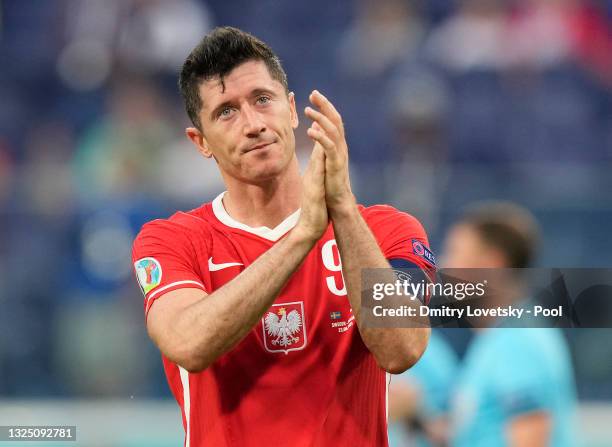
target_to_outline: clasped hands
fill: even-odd
[[[330,101],[315,89],[308,98],[313,106],[305,107],[305,115],[312,120],[312,124],[307,131],[308,136],[314,141],[314,146],[308,166],[303,179],[302,202],[302,211],[299,223],[313,236],[320,237],[327,227],[330,217],[332,221],[336,215],[354,210],[356,205],[355,199],[351,189],[349,175],[348,149],[341,116]]]

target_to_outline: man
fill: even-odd
[[[558,447],[573,446],[572,414],[575,403],[575,393],[570,355],[561,330],[551,328],[510,328],[492,327],[478,332],[467,351],[464,362],[455,384],[456,395],[451,400],[452,426],[451,445],[458,447],[469,446]],[[452,227],[446,239],[443,260],[444,267],[478,269],[523,269],[531,264],[536,250],[538,230],[534,219],[527,211],[513,204],[496,203],[478,206],[467,212],[459,222]],[[497,270],[496,287],[504,280],[504,287],[496,288],[496,298],[505,303],[516,303],[527,299],[520,285],[520,270]],[[503,321],[488,321],[484,326],[503,326]]]
[[[315,144],[304,178],[300,177],[295,151],[294,129],[299,125],[294,96],[288,89],[286,75],[271,49],[253,36],[231,27],[214,29],[189,55],[180,74],[180,86],[192,124],[185,132],[202,156],[216,160],[228,191],[199,208],[146,224],[134,242],[133,260],[144,295],[147,331],[161,352],[170,387],[182,410],[186,446],[277,446],[386,445],[386,373],[401,373],[416,362],[427,345],[429,329],[372,329],[360,324],[361,270],[365,268],[389,268],[389,263],[433,269],[425,231],[414,218],[385,205],[366,208],[357,205],[349,183],[348,154],[341,117],[326,97],[314,90],[305,113],[313,122],[307,133]],[[424,247],[418,255],[412,245]]]
[[[433,329],[431,333],[427,348],[417,365],[399,376],[393,377],[389,389],[389,447],[404,447],[408,446],[429,447],[437,447],[446,445],[448,434],[448,422],[449,400],[458,373],[459,361],[456,353],[439,330]]]

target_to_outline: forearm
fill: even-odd
[[[376,358],[379,365],[390,372],[401,372],[416,362],[426,347],[429,334],[429,328],[412,329],[379,329],[365,328],[361,316],[361,271],[366,268],[389,270],[384,282],[395,283],[395,277],[369,228],[361,216],[351,191],[349,175],[348,152],[341,116],[329,100],[316,90],[309,96],[311,103],[320,110],[307,107],[304,112],[314,123],[306,132],[325,152],[325,201],[327,205],[328,214],[332,221],[337,242],[341,257],[348,296],[363,341]]]
[[[298,222],[288,235],[263,254],[238,276],[208,296],[201,291],[196,289],[169,292],[185,294],[177,299],[167,298],[150,310],[147,325],[150,336],[159,348],[169,359],[191,371],[201,371],[231,349],[250,332],[274,301],[290,277],[299,267],[314,245],[327,229],[329,224],[325,200],[324,177],[324,153],[322,148],[315,146],[303,178],[301,211]]]
[[[383,282],[394,283],[396,278],[380,249],[377,242],[353,201],[340,209],[330,210],[330,216],[341,257],[345,282],[349,299],[362,339],[381,367],[392,373],[399,373],[413,365],[425,350],[429,336],[429,330],[426,326],[426,321],[422,321],[423,327],[395,328],[367,328],[363,323],[361,302],[362,290],[361,276],[363,269],[388,269],[377,274],[377,281]],[[406,305],[418,306],[416,302],[407,300]]]
[[[200,370],[205,368],[236,345],[257,323],[265,312],[272,304],[290,277],[298,268],[316,241],[302,236],[297,232],[293,232],[262,255],[238,276],[208,296],[190,305],[181,312],[172,329],[189,346],[190,368]]]

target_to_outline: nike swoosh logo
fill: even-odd
[[[241,266],[244,264],[234,262],[218,264],[213,263],[212,258],[211,256],[208,261],[209,271],[214,272],[212,271],[217,271],[225,269],[230,267],[237,266]]]

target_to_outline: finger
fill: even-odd
[[[305,115],[316,123],[331,137],[335,139],[341,136],[337,126],[326,116],[322,113],[310,107],[305,107]]]
[[[315,144],[312,155],[313,161],[313,173],[316,178],[320,178],[324,176],[325,168],[325,153],[323,149],[320,144]]]
[[[341,116],[332,103],[321,93],[317,90],[313,90],[313,91],[309,97],[309,99],[313,105],[320,109],[322,113],[326,115],[330,120],[340,128],[343,126]]]
[[[317,171],[321,171],[321,164],[324,170],[324,160],[325,156],[324,150],[319,143],[315,143],[315,145],[312,152],[306,169],[304,175],[305,178],[311,177],[315,175]]]
[[[309,163],[309,168],[308,173],[304,177],[303,183],[305,187],[304,193],[307,201],[312,203],[324,200],[325,194],[325,155],[323,149],[319,144],[315,144]]]
[[[307,129],[307,135],[314,141],[319,143],[327,156],[331,159],[335,158],[337,156],[334,142],[321,130],[316,129],[312,128]]]

